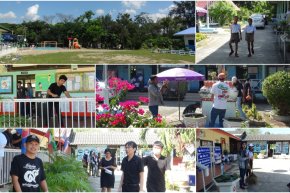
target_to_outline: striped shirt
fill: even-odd
[[[247,25],[245,29],[245,32],[248,33],[252,33],[256,31],[256,27],[252,25]]]
[[[232,33],[239,33],[241,31],[241,27],[240,24],[233,24],[230,26],[231,32]]]

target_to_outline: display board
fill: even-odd
[[[222,151],[220,146],[216,146],[215,148],[214,146],[214,152],[215,164],[220,164],[222,160]]]
[[[52,83],[56,82],[55,79],[56,81],[55,77],[55,73],[39,73],[41,74],[36,74],[35,77],[35,91],[47,91],[47,90]]]
[[[211,161],[210,148],[208,147],[199,147],[198,149],[197,147],[198,160],[199,164],[200,162],[201,164],[206,166],[209,167],[211,166]]]
[[[6,76],[0,76],[0,94],[12,94],[13,92],[13,77],[12,75],[8,75]]]

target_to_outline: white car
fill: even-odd
[[[253,21],[253,25],[257,28],[259,28],[259,27],[264,29],[265,27],[265,19],[263,15],[261,14],[254,14],[252,15],[251,16],[251,17]]]

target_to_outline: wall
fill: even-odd
[[[214,142],[215,143],[221,143],[221,138],[224,138],[225,140],[225,144],[223,147],[222,145],[223,149],[222,151],[226,149],[227,150],[229,151],[230,149],[229,136],[219,133],[209,129],[203,129],[202,132],[203,130],[203,135],[200,136],[200,139],[203,140],[209,140]]]

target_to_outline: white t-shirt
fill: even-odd
[[[256,27],[252,25],[250,26],[251,25],[247,25],[245,29],[246,34],[247,33],[251,33],[256,32]]]
[[[218,81],[217,83],[213,84],[211,91],[212,94],[214,94],[214,98],[213,107],[217,109],[226,109],[227,107],[226,108],[227,103],[227,99],[229,95],[229,90],[230,88],[226,83]]]
[[[241,27],[240,24],[233,24],[230,26],[231,32],[232,33],[239,33],[241,31]]]
[[[248,153],[249,159],[253,159],[254,155],[253,152],[248,150]]]

